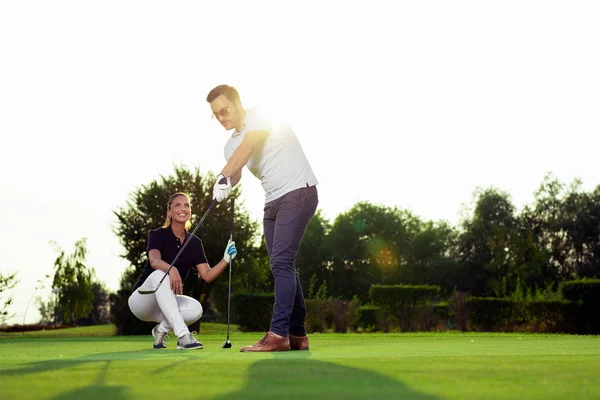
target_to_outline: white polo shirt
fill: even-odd
[[[272,201],[298,188],[316,185],[318,182],[295,134],[290,126],[286,123],[266,120],[255,108],[247,109],[244,124],[240,133],[234,130],[230,138],[225,145],[224,150],[225,159],[228,161],[241,143],[247,132],[256,130],[267,131],[268,134],[263,147],[252,155],[245,166],[260,180],[265,192],[265,203]]]

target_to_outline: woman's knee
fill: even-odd
[[[197,321],[202,317],[203,313],[203,309],[200,302],[190,297],[186,296],[178,295],[177,298],[180,312],[186,323],[188,325]]]
[[[163,284],[167,284],[167,286],[171,286],[170,285],[169,275],[165,276],[165,272],[160,270],[155,270],[149,275],[147,279],[149,282],[153,282],[155,284],[152,286],[156,286],[160,280],[164,278]]]
[[[203,313],[203,309],[201,304],[200,302],[196,300],[193,309],[194,309],[194,313],[193,314],[195,318],[194,322],[198,320],[202,317]]]

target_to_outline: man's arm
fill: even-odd
[[[232,178],[232,186],[239,182],[239,178],[241,178],[241,170],[249,160],[253,153],[263,145],[268,134],[267,131],[256,130],[254,131],[249,131],[245,136],[242,142],[235,151],[221,172],[223,176]],[[238,177],[237,181],[235,181],[235,177]]]
[[[234,187],[240,182],[242,174],[242,170],[239,170],[237,174],[231,177],[231,181],[232,187]]]

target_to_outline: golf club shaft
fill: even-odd
[[[229,277],[228,300],[227,324],[227,340],[229,340],[230,328],[230,313],[231,291],[231,287],[232,265],[233,259],[231,259],[229,265]],[[234,217],[234,198],[231,199],[230,222],[230,240],[233,241]]]

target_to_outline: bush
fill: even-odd
[[[450,306],[446,303],[441,303],[437,304],[422,304],[414,307],[413,316],[412,330],[417,331],[437,331],[445,329],[448,323],[450,311]]]
[[[577,333],[574,322],[577,318],[579,308],[577,304],[569,301],[552,299],[528,300],[517,300],[506,298],[488,298],[474,297],[467,299],[465,303],[468,317],[467,326],[469,330],[482,331],[499,331],[503,332],[514,331],[531,331],[543,333],[554,333],[558,332],[571,333]]]
[[[54,325],[38,323],[39,324],[19,324],[7,326],[0,326],[0,332],[27,332],[31,331],[52,330],[59,329],[72,328],[71,325],[58,324]]]
[[[560,290],[564,298],[571,301],[582,303],[589,306],[593,305],[600,306],[600,279],[584,279],[582,280],[565,281],[560,284]]]
[[[450,329],[455,328],[463,332],[467,330],[468,320],[468,312],[466,304],[469,296],[466,292],[454,291],[451,297],[449,307],[449,318],[448,325]]]
[[[418,317],[415,313],[417,305],[422,305],[427,304],[437,299],[440,293],[440,287],[431,285],[372,285],[369,291],[369,295],[372,302],[376,305],[380,306],[390,316],[394,317],[398,323],[401,331],[408,331],[417,329]]]
[[[247,332],[265,332],[269,330],[272,316],[274,301],[274,293],[261,293],[239,292],[231,295],[231,322],[239,325],[240,331]]]
[[[334,300],[306,299],[307,315],[306,324],[307,332],[311,333],[320,332],[331,330],[338,333],[344,333],[355,327],[357,316],[358,300]]]
[[[366,305],[357,308],[357,319],[356,326],[366,331],[374,331],[379,329],[379,325],[378,314],[380,310],[380,307],[371,305]]]
[[[443,302],[445,303],[439,303],[432,306],[432,316],[431,325],[425,329],[430,330],[441,330],[447,328],[450,317],[450,304]]]
[[[306,328],[308,333],[325,332],[331,322],[331,318],[328,314],[328,305],[327,300],[313,299],[306,299],[305,302],[307,310],[306,324]]]
[[[600,279],[584,279],[580,280],[562,282],[560,286],[560,290],[564,298],[578,304],[572,316],[572,322],[577,333],[586,334],[600,334]]]
[[[501,298],[472,297],[466,301],[466,305],[468,312],[468,329],[479,331],[510,331],[516,323],[522,322],[523,313],[522,312],[522,303],[514,300]]]
[[[577,304],[569,301],[561,300],[536,300],[527,302],[524,307],[528,322],[533,325],[533,330],[537,332],[551,333],[560,332],[572,333],[573,329],[570,321],[576,312]]]

